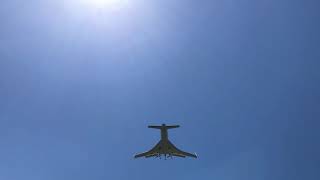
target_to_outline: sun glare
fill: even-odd
[[[126,0],[80,0],[82,4],[92,8],[99,8],[97,9],[106,8],[111,8],[111,9],[115,8],[119,8],[124,5],[126,4]]]

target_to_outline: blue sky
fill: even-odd
[[[0,5],[0,179],[13,180],[53,180],[62,179],[93,180],[112,179],[116,180],[171,179],[184,179],[255,180],[260,179],[287,180],[316,180],[320,178],[320,134],[319,130],[320,106],[320,45],[319,1],[314,0],[239,0],[191,1],[127,0],[126,4],[118,3],[116,7],[96,7],[82,4],[74,0],[57,1],[39,0],[24,1],[20,0],[1,0]],[[181,149],[198,153],[199,159],[176,159],[167,161],[154,159],[133,159],[133,154],[150,149],[159,139],[159,131],[145,128],[150,124],[163,124],[180,124],[181,128],[169,131],[170,139]]]

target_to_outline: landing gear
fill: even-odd
[[[167,160],[167,158],[173,159],[173,156],[170,154],[165,154],[164,157],[165,155],[165,160]]]
[[[170,154],[160,154],[160,153],[156,155],[155,158],[163,159],[162,158],[163,155],[164,157],[164,159],[167,160],[168,158],[173,159],[173,156]]]

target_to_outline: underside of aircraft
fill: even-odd
[[[170,158],[174,157],[173,156],[185,158],[186,157],[190,157],[197,158],[197,155],[195,154],[190,153],[186,152],[183,151],[174,146],[173,143],[170,142],[168,138],[168,129],[176,128],[180,127],[179,125],[169,126],[164,125],[166,124],[162,124],[162,126],[148,126],[149,128],[153,128],[161,130],[161,140],[150,150],[146,152],[141,153],[134,156],[135,158],[146,157],[144,158],[156,157],[161,158],[163,155],[165,159]]]

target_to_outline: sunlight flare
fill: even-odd
[[[110,8],[111,9],[116,9],[121,8],[121,7],[126,5],[127,1],[128,0],[80,0],[81,3],[86,6],[91,8],[104,9]]]

